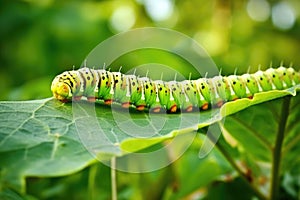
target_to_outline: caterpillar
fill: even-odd
[[[104,100],[104,103],[109,105],[113,102],[119,102],[125,109],[132,105],[138,110],[141,111],[148,109],[154,112],[160,112],[162,109],[168,112],[173,113],[180,111],[190,112],[196,109],[206,110],[214,106],[220,107],[226,102],[232,101],[243,98],[253,98],[254,94],[272,90],[282,90],[296,85],[300,83],[300,72],[295,71],[292,67],[286,68],[282,66],[278,68],[270,68],[265,71],[258,70],[256,73],[239,75],[221,76],[217,76],[210,78],[200,78],[196,80],[172,81],[165,82],[161,80],[152,80],[147,77],[138,77],[134,75],[125,75],[119,72],[111,72],[103,69],[99,70],[91,69],[86,67],[70,71],[66,71],[56,76],[52,82],[51,89],[54,97],[62,102],[75,101],[79,100],[84,96],[88,101],[93,102],[97,100]]]

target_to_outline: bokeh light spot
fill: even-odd
[[[269,18],[271,9],[269,4],[267,1],[263,0],[249,0],[247,4],[247,12],[250,18],[253,20],[261,22],[265,21]]]
[[[162,21],[166,20],[172,15],[174,8],[173,2],[170,0],[146,0],[142,3],[144,3],[146,11],[150,18],[155,21]]]
[[[135,25],[136,17],[133,8],[129,6],[121,6],[114,11],[110,19],[110,23],[113,29],[117,31],[117,32],[121,32],[126,31],[133,27],[134,23]]]
[[[285,30],[291,29],[294,26],[296,18],[295,20],[295,14],[292,8],[289,4],[285,2],[283,2],[276,4],[272,9],[272,21],[274,25],[275,26],[280,29]]]

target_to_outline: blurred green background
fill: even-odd
[[[283,61],[286,66],[292,63],[295,68],[299,70],[300,60],[300,22],[299,18],[300,10],[300,0],[287,0],[283,1],[275,0],[242,0],[238,1],[220,0],[130,0],[84,1],[26,0],[0,0],[0,59],[1,63],[0,74],[0,100],[16,100],[37,99],[51,96],[50,85],[54,76],[62,71],[72,69],[73,64],[77,69],[90,51],[102,41],[120,32],[136,28],[151,26],[169,28],[185,34],[194,39],[207,50],[218,67],[222,68],[222,74],[231,74],[238,67],[238,74],[247,71],[248,67],[252,66],[251,71],[255,71],[260,64],[262,69],[269,67],[271,62],[275,68]],[[162,62],[174,62],[174,58],[161,56]],[[148,54],[148,59],[154,55]],[[147,61],[147,52],[145,57]]]
[[[71,70],[73,65],[78,68],[90,51],[101,42],[110,37],[121,32],[136,28],[149,27],[161,27],[173,29],[189,36],[194,39],[205,48],[224,75],[231,74],[238,68],[238,73],[245,73],[250,65],[252,72],[256,71],[259,65],[264,69],[269,67],[271,62],[274,67],[278,67],[282,61],[286,66],[292,64],[296,69],[300,70],[300,0],[231,0],[126,0],[78,1],[32,0],[0,0],[0,100],[22,100],[46,98],[51,96],[50,85],[54,76],[65,70]],[[208,184],[211,180],[210,175],[216,173],[223,174],[222,167],[228,172],[228,164],[213,166],[210,159],[220,160],[218,154],[207,158],[208,163],[197,159],[200,144],[195,143],[174,166],[170,166],[157,172],[146,174],[138,174],[118,173],[119,199],[126,199],[131,195],[150,198],[161,193],[160,188],[164,188],[171,178],[176,179],[182,178],[182,182],[187,184],[181,194],[191,194],[190,199],[200,198],[206,191],[199,190],[194,191],[198,186]],[[85,199],[88,195],[87,182],[93,182],[94,178],[98,189],[94,195],[104,199],[110,199],[110,168],[99,164],[98,169],[93,166],[71,176],[45,179],[31,178],[26,180],[28,184],[27,192],[42,199],[53,199],[53,197],[80,199]],[[249,195],[246,186],[240,183],[240,178],[228,183],[215,183],[211,186],[217,189],[207,193],[209,199],[231,199],[235,195],[237,200]],[[146,50],[142,53],[137,51],[138,62],[148,62],[152,60],[173,66],[182,64],[179,60],[174,57],[156,52]],[[166,191],[167,196],[177,190],[179,186],[175,184],[170,191]],[[131,60],[127,62],[123,58],[124,65],[136,66]],[[116,66],[109,66],[118,69],[121,63],[115,62]],[[179,174],[183,177],[176,177],[172,174]],[[202,173],[206,170],[215,172]],[[226,175],[225,180],[232,178]],[[126,187],[130,183],[134,187]]]

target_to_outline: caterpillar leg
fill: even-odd
[[[134,103],[135,106],[138,111],[142,111],[145,110],[146,104],[145,100],[140,99],[137,103]]]
[[[81,100],[82,96],[74,96],[73,99],[74,101],[78,101]]]
[[[201,107],[202,110],[208,110],[209,106],[209,104],[208,103],[204,103]]]
[[[145,109],[145,105],[137,105],[136,108],[136,110],[141,111],[143,111]]]
[[[219,100],[216,104],[216,105],[219,109],[225,102],[223,100]]]
[[[161,106],[159,103],[155,103],[154,105],[151,105],[150,110],[155,113],[159,113],[160,112],[162,107]]]
[[[158,107],[151,109],[153,111],[151,112],[158,113],[162,110],[161,109],[160,107]]]
[[[111,105],[112,103],[112,99],[108,99],[104,100],[105,105]]]
[[[173,105],[173,107],[172,105],[169,111],[172,113],[175,113],[177,110],[177,105]]]
[[[63,99],[59,100],[63,103],[66,103],[70,101],[71,100],[66,99]]]
[[[91,102],[92,103],[96,101],[96,97],[87,97],[88,102]]]
[[[129,108],[130,104],[130,102],[124,102],[123,104],[122,102],[122,107],[125,108]]]
[[[193,111],[193,107],[194,106],[190,105],[184,110],[187,112],[192,112]]]

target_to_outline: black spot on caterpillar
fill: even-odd
[[[143,111],[146,107],[154,112],[158,112],[162,109],[166,109],[169,112],[173,113],[179,110],[190,112],[197,108],[204,110],[208,109],[212,106],[221,106],[223,103],[242,98],[253,98],[254,94],[261,92],[273,90],[282,90],[293,86],[300,83],[300,73],[295,71],[292,67],[286,68],[282,66],[278,68],[270,68],[265,71],[258,70],[256,73],[250,74],[223,76],[216,76],[212,78],[200,78],[196,80],[174,81],[165,82],[160,80],[152,80],[146,77],[139,78],[134,75],[125,75],[119,72],[111,72],[104,70],[97,70],[84,67],[77,70],[67,71],[55,77],[52,83],[51,90],[55,98],[63,102],[74,100],[80,100],[82,96],[87,97],[88,101],[104,100],[105,104],[111,104],[113,101],[121,103],[123,107],[127,108],[131,105],[135,106],[137,110]]]

